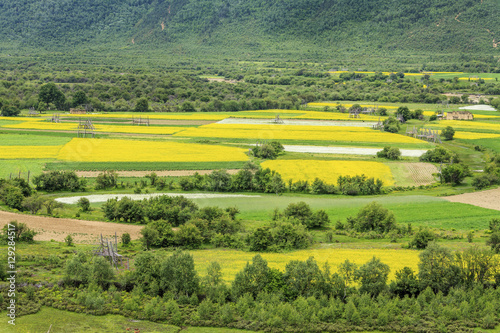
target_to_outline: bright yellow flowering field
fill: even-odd
[[[449,126],[453,127],[456,131],[457,128],[463,128],[469,130],[475,130],[473,129],[481,130],[485,130],[500,131],[500,123],[492,123],[473,121],[469,121],[447,120],[443,120],[435,123],[427,125],[431,127],[436,127],[443,128]]]
[[[94,126],[96,132],[126,133],[147,134],[172,134],[185,129],[184,127],[150,126],[115,125],[105,125],[95,124]],[[25,123],[7,125],[1,126],[7,128],[30,129],[57,131],[77,131],[78,123],[61,123],[39,122],[23,122]]]
[[[114,113],[110,114],[61,114],[60,117],[73,117],[80,118],[78,117],[89,118],[126,118],[131,119],[134,117],[139,118],[139,117],[152,119],[169,120],[222,120],[229,117],[229,115],[223,114],[198,113],[188,114],[177,113],[167,114],[156,114],[150,115],[148,114],[144,115],[140,114],[120,113]]]
[[[56,158],[60,149],[64,146],[0,146],[0,159],[33,159],[52,158]]]
[[[315,107],[322,107],[327,106],[332,107],[336,107],[339,103],[335,102],[311,102],[313,103],[308,103],[308,106]],[[360,104],[361,107],[372,108],[376,107],[390,109],[395,109],[399,108],[397,106],[387,105],[364,104]],[[347,108],[351,107],[354,104],[348,104],[340,103],[342,105]]]
[[[456,131],[454,137],[456,139],[467,139],[471,140],[478,139],[496,138],[500,138],[500,134],[488,133],[467,132]]]
[[[6,120],[23,121],[40,121],[44,120],[44,118],[38,117],[2,117],[4,116],[0,117],[0,120]]]
[[[389,280],[394,280],[396,271],[397,271],[407,266],[418,272],[419,252],[414,250],[390,249],[347,249],[337,248],[333,249],[311,249],[295,251],[287,253],[259,253],[268,263],[268,267],[275,268],[284,271],[287,263],[293,260],[297,260],[304,261],[313,256],[321,270],[327,261],[332,273],[337,271],[338,265],[348,259],[360,266],[366,263],[374,256],[380,258],[383,263],[388,264],[391,270],[389,276]],[[247,262],[251,262],[256,253],[225,249],[215,249],[211,250],[201,250],[189,251],[194,258],[196,270],[203,276],[207,275],[207,269],[211,261],[216,261],[221,265],[223,277],[225,281],[230,281],[234,280],[235,275],[245,267]]]
[[[245,153],[245,149],[221,146],[170,142],[147,141],[131,140],[109,139],[88,139],[74,138],[61,149],[57,157],[60,160],[90,162],[148,162],[152,161],[165,162],[192,162],[223,161],[246,161],[248,158]]]
[[[378,178],[382,180],[386,186],[395,184],[390,168],[386,165],[380,162],[360,161],[332,161],[310,160],[269,160],[261,163],[262,168],[269,168],[280,173],[285,181],[291,179],[295,181],[301,180],[314,181],[315,178],[319,178],[327,183],[336,185],[339,176],[354,176],[363,174],[369,178]]]
[[[474,117],[475,119],[486,118],[500,118],[500,116],[493,115],[489,116],[491,115],[475,114],[474,113]],[[434,111],[424,111],[423,114],[425,116],[431,116],[437,113]]]
[[[305,140],[328,141],[355,142],[388,143],[409,143],[422,144],[422,141],[417,139],[406,136],[373,130],[369,128],[361,127],[335,126],[266,125],[226,124],[211,124],[193,128],[188,128],[183,131],[174,134],[174,136],[185,137],[203,137],[232,138],[266,140]]]

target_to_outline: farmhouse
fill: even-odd
[[[71,108],[70,110],[70,114],[85,114],[88,112],[84,109],[75,109]]]
[[[473,114],[471,112],[465,111],[455,111],[451,112],[447,112],[446,117],[443,118],[446,120],[473,120],[474,118]]]

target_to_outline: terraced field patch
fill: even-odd
[[[435,177],[432,175],[438,172],[437,167],[432,164],[428,163],[419,163],[398,162],[394,163],[387,163],[391,170],[393,174],[395,181],[394,185],[399,186],[414,186],[427,185],[432,183],[436,181]]]
[[[427,144],[420,140],[406,136],[384,132],[376,131],[368,128],[358,127],[328,126],[278,125],[221,124],[215,123],[194,128],[188,128],[173,135],[177,137],[194,137],[217,138],[251,139],[258,140],[293,140],[316,141],[349,142],[360,142],[376,144],[384,143],[385,144],[398,143],[422,146]]]
[[[337,184],[338,176],[354,176],[363,174],[369,178],[374,177],[382,180],[385,186],[394,184],[394,179],[392,175],[391,170],[388,166],[383,163],[378,162],[358,161],[332,161],[310,160],[272,160],[261,163],[262,167],[277,171],[287,182],[290,178],[294,181],[302,180],[311,182],[318,178],[330,184]]]
[[[74,138],[62,148],[57,156],[59,160],[68,161],[97,162],[191,162],[247,161],[248,157],[245,153],[245,149],[221,146],[196,144],[173,142],[168,142],[133,140],[107,139],[86,139]]]

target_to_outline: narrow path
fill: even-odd
[[[12,221],[16,220],[20,223],[25,223],[29,228],[38,232],[34,239],[41,241],[48,241],[52,240],[62,242],[69,233],[71,235],[75,243],[95,243],[101,234],[105,237],[114,237],[115,231],[119,238],[124,233],[129,233],[133,241],[141,237],[140,231],[144,226],[108,222],[104,222],[59,218],[37,216],[0,211],[0,228]]]

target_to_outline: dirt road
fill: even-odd
[[[39,233],[35,236],[35,240],[46,241],[54,240],[62,242],[67,235],[70,233],[75,243],[95,243],[101,234],[105,237],[109,237],[114,236],[115,231],[119,237],[126,232],[131,235],[132,240],[140,238],[140,231],[144,226],[105,222],[101,222],[72,219],[56,218],[37,216],[0,211],[0,228],[12,221],[16,220],[20,223],[24,223],[30,228]]]

